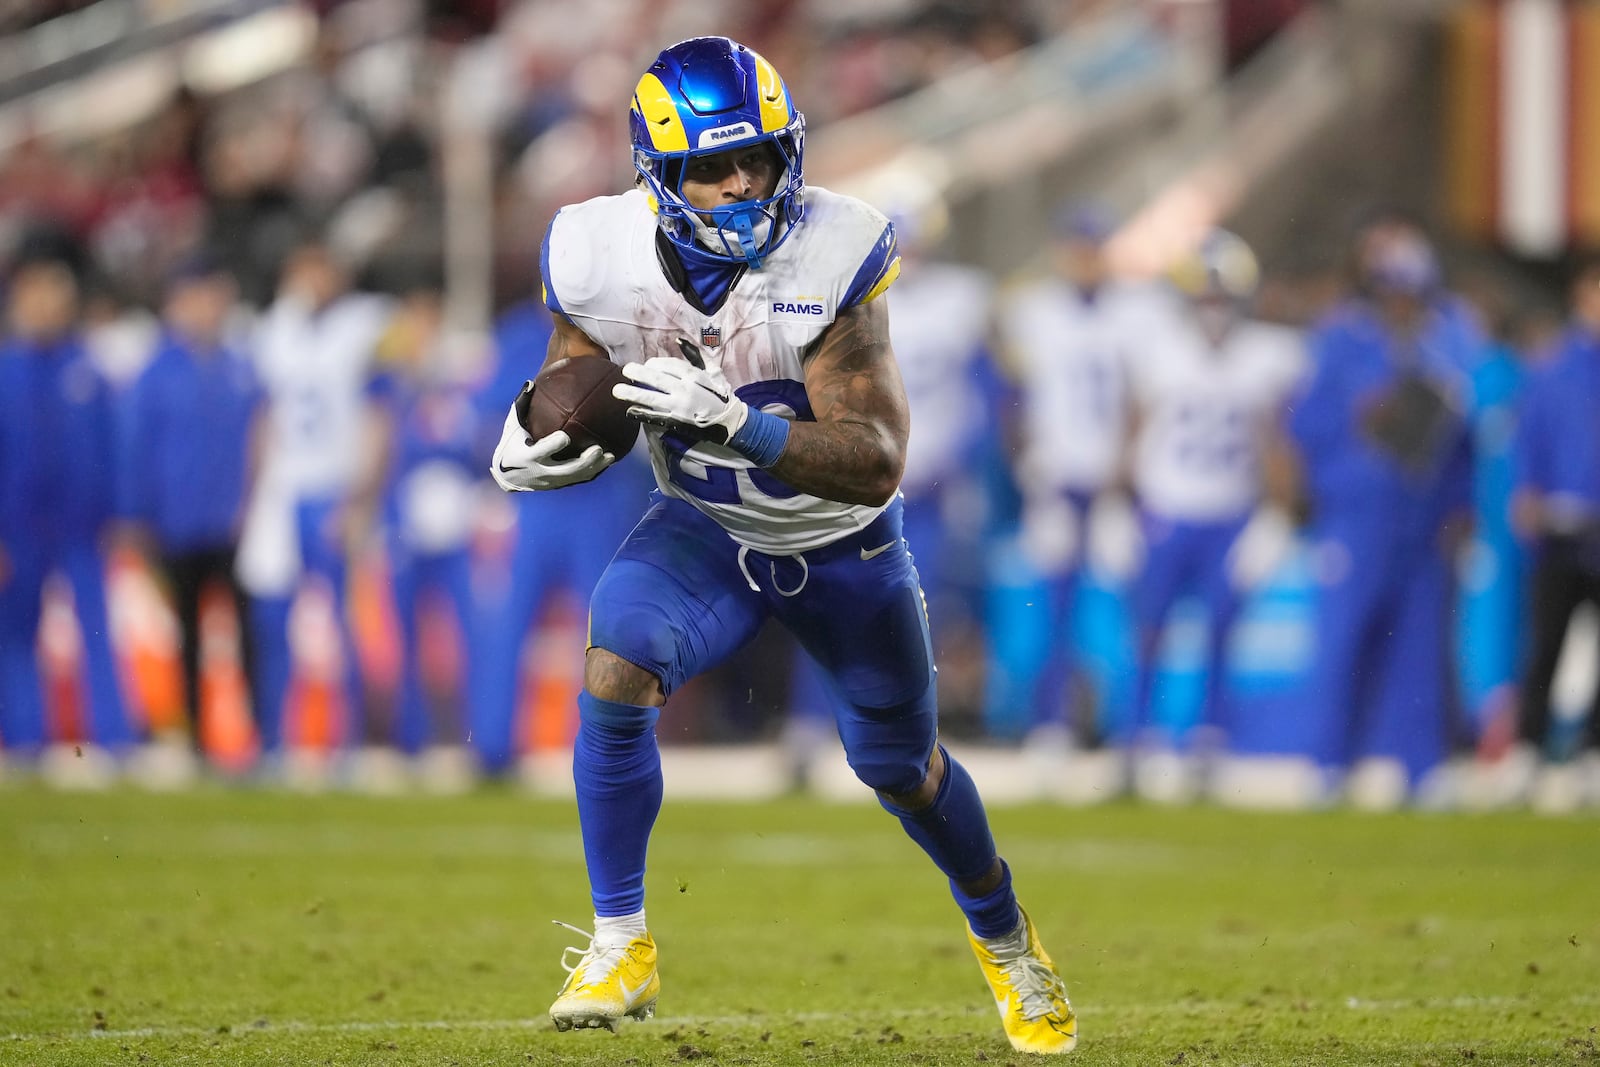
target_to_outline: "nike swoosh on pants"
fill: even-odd
[[[872,549],[861,548],[860,553],[860,560],[865,561],[870,560],[883,553],[895,545],[898,541],[892,541]]]

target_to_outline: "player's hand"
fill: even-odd
[[[1082,538],[1078,516],[1070,501],[1056,493],[1028,497],[1023,507],[1020,526],[1020,544],[1024,553],[1036,569],[1047,575],[1059,574],[1071,568],[1078,558]]]
[[[572,443],[566,431],[557,431],[537,440],[529,436],[521,420],[534,386],[528,381],[507,415],[500,440],[491,461],[490,470],[496,484],[506,491],[532,491],[553,489],[592,480],[615,461],[615,456],[602,450],[598,444],[592,444],[575,458],[557,459],[556,455]]]
[[[1281,508],[1266,504],[1255,511],[1229,547],[1225,562],[1228,578],[1233,587],[1240,592],[1251,592],[1272,576],[1286,557],[1293,543],[1295,531],[1293,522]]]
[[[1119,583],[1130,579],[1143,565],[1147,548],[1143,525],[1136,507],[1125,493],[1118,491],[1101,493],[1091,506],[1087,523],[1087,554],[1090,565],[1103,576]]]
[[[731,386],[720,372],[695,366],[683,359],[659,355],[642,363],[623,365],[623,374],[634,384],[620,383],[613,387],[613,396],[630,404],[627,414],[643,422],[685,432],[723,445],[743,426],[748,416],[749,407],[734,395]]]

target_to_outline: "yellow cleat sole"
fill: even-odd
[[[557,1014],[552,1012],[551,1018],[558,1032],[564,1032],[575,1029],[606,1029],[615,1034],[622,1018],[630,1018],[641,1022],[654,1017],[657,1002],[653,999],[635,1007],[621,1016],[609,1015],[604,1013],[575,1011]]]

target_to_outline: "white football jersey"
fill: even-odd
[[[899,267],[887,218],[863,202],[816,187],[807,187],[805,220],[765,261],[762,270],[746,272],[714,315],[703,315],[672,287],[656,257],[656,220],[645,193],[637,189],[563,208],[552,221],[545,250],[546,301],[623,365],[663,355],[681,357],[680,339],[698,346],[708,368],[720,370],[740,398],[753,407],[788,418],[812,417],[804,383],[803,357],[844,306],[878,296],[893,280]],[[657,482],[663,493],[688,501],[718,522],[738,543],[759,551],[789,554],[820,547],[869,524],[883,508],[833,501],[797,492],[732,449],[646,425],[646,438]]]
[[[279,299],[262,316],[256,341],[257,372],[269,398],[271,445],[284,477],[298,497],[333,496],[348,491],[359,474],[362,457],[368,382],[376,347],[393,305],[386,298],[355,292],[341,297],[325,308],[315,312],[295,297]]]
[[[1178,300],[1172,300],[1169,312],[1148,321],[1144,341],[1130,364],[1130,383],[1140,418],[1133,460],[1133,480],[1142,505],[1153,513],[1175,521],[1218,522],[1242,516],[1255,506],[1260,496],[1262,447],[1265,433],[1308,364],[1301,336],[1292,329],[1248,320],[1237,323],[1216,347],[1211,344]]]
[[[1071,490],[1093,493],[1105,487],[1117,471],[1126,432],[1126,367],[1140,339],[1152,297],[1142,289],[1119,283],[1106,284],[1090,298],[1062,279],[1050,278],[1026,284],[1008,295],[997,325],[1023,392],[1023,450],[1020,467],[1025,492]]]
[[[988,274],[958,264],[910,260],[889,295],[891,343],[902,372],[912,424],[902,485],[908,496],[956,478],[964,449],[982,429],[985,415],[975,400],[972,379],[975,359],[986,349],[993,287]]]

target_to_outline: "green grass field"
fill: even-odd
[[[29,788],[0,792],[0,1064],[641,1064],[1016,1064],[1028,1058],[1010,1052],[942,881],[884,812],[800,801],[744,806],[667,804],[652,849],[650,920],[664,959],[660,1017],[619,1033],[555,1033],[543,1014],[560,981],[559,952],[572,939],[549,919],[587,924],[587,901],[573,807],[494,790],[459,799],[385,799],[210,791],[183,796],[53,794]],[[1511,816],[1261,815],[1119,806],[1083,811],[1041,807],[996,810],[995,834],[1080,1010],[1083,1064],[1600,1064],[1600,822]]]

